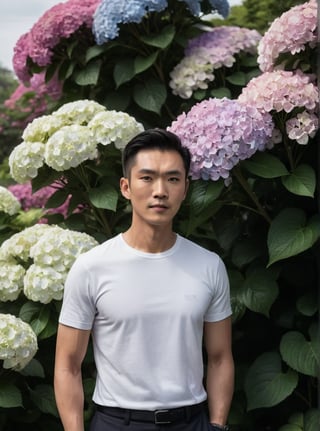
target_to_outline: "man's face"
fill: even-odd
[[[128,178],[122,178],[120,182],[121,191],[124,197],[131,201],[133,216],[132,222],[136,224],[139,223],[141,227],[145,224],[162,226],[171,225],[174,217],[179,209],[187,191],[188,182],[182,158],[178,152],[174,151],[162,151],[154,149],[140,151],[136,156]]]

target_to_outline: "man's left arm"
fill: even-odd
[[[221,321],[215,322],[205,322],[204,327],[204,339],[208,358],[207,373],[207,387],[209,414],[210,423],[214,423],[222,426],[226,424],[227,419],[233,395],[234,385],[234,365],[232,353],[231,340],[232,326],[230,317]]]

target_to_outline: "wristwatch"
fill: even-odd
[[[214,423],[210,423],[212,431],[230,431],[230,429],[228,425],[223,426],[223,425],[218,424]]]

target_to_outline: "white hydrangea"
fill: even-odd
[[[44,224],[37,224],[27,228],[22,231],[17,233],[13,235],[8,239],[3,242],[0,248],[0,255],[2,259],[8,260],[15,257],[23,261],[27,261],[30,256],[30,248],[43,236],[45,232],[53,229],[57,232],[63,229],[55,226]]]
[[[2,186],[0,186],[0,211],[2,211],[10,215],[14,215],[14,214],[18,213],[21,208],[21,206],[19,200],[15,197],[11,191],[6,188]]]
[[[88,127],[75,124],[69,126],[65,126],[58,130],[49,138],[45,148],[45,160],[47,165],[58,171],[64,171],[77,166],[87,159],[93,159],[97,157],[96,141],[94,138],[93,134]]]
[[[33,263],[26,272],[24,279],[24,286],[23,290],[26,297],[32,301],[39,302],[46,304],[54,300],[61,300],[63,296],[63,292],[64,284],[67,274],[62,272],[51,266],[40,266]]]
[[[0,260],[0,302],[15,301],[18,297],[20,293],[23,289],[23,278],[25,274],[25,269],[20,265],[13,259],[6,261]]]
[[[17,182],[22,184],[26,182],[31,179],[36,177],[38,173],[38,169],[43,166],[44,162],[44,157],[45,145],[40,142],[23,142],[14,148],[9,157],[9,161],[10,173],[13,179]]]
[[[93,131],[96,141],[103,145],[107,145],[113,142],[118,149],[122,149],[136,135],[144,130],[143,125],[135,120],[136,119],[124,112],[111,110],[100,112],[94,116],[92,120],[88,123],[88,127]]]
[[[61,118],[65,126],[66,125],[76,124],[81,125],[87,125],[90,120],[99,112],[106,110],[104,106],[94,101],[90,100],[78,100],[78,101],[67,103],[62,106],[56,111],[54,112],[53,116],[58,119]]]
[[[12,368],[18,370],[23,369],[30,361],[36,353],[38,348],[36,335],[29,324],[18,318],[10,314],[0,314],[0,359],[3,360],[3,368],[7,369]]]
[[[50,136],[58,130],[65,125],[62,117],[56,117],[52,115],[45,115],[35,119],[30,123],[26,127],[22,135],[23,140],[29,142],[37,142],[46,143]]]

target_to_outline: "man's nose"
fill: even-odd
[[[154,185],[154,189],[153,193],[154,197],[164,199],[162,198],[166,198],[168,195],[167,188],[165,182],[166,181],[161,180],[157,180]]]

